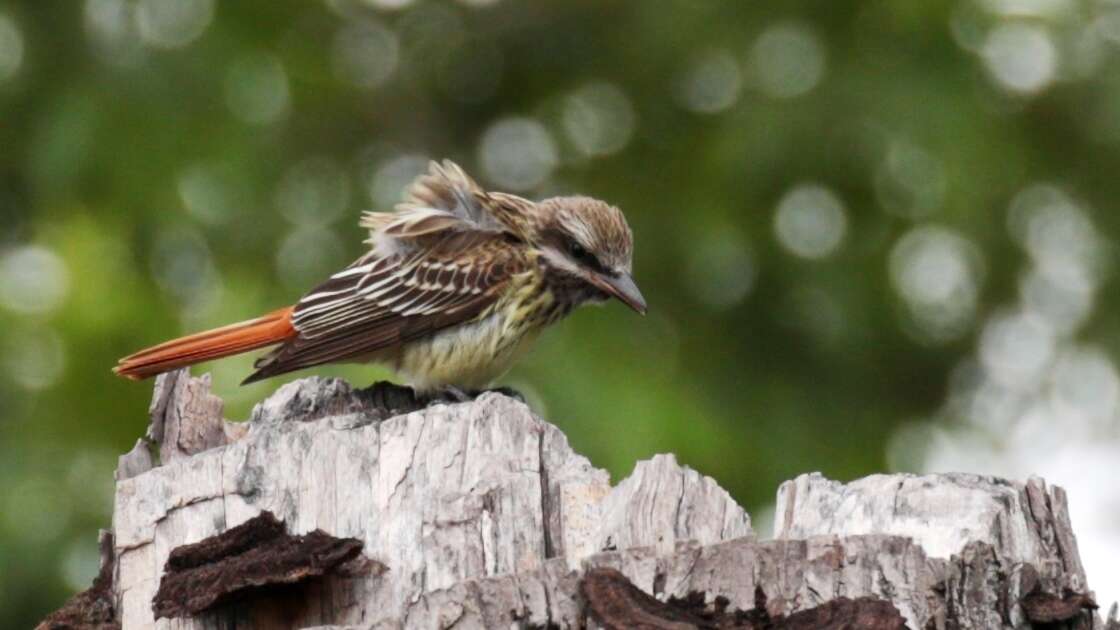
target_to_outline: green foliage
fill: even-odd
[[[1015,240],[1012,200],[1031,185],[1052,181],[1067,193],[1089,227],[1063,243],[1093,254],[1088,310],[1071,330],[1109,352],[1117,350],[1117,320],[1102,316],[1117,300],[1100,288],[1112,263],[1103,239],[1118,228],[1120,101],[1115,12],[1103,26],[1096,8],[1075,11],[1063,3],[575,1],[503,0],[492,3],[279,0],[254,3],[171,0],[20,1],[0,8],[0,25],[16,29],[17,44],[0,32],[0,433],[0,627],[28,627],[94,575],[96,529],[109,523],[113,463],[143,431],[150,386],[117,379],[108,370],[119,356],[175,335],[243,319],[285,304],[363,251],[358,212],[387,206],[426,158],[452,157],[487,185],[535,196],[580,192],[612,201],[626,212],[636,235],[635,274],[650,304],[643,319],[616,305],[580,312],[543,338],[536,352],[508,377],[584,453],[618,479],[638,460],[666,450],[722,484],[754,512],[766,509],[779,481],[813,469],[842,480],[895,467],[921,467],[919,456],[887,459],[892,438],[903,422],[935,417],[942,427],[957,423],[949,374],[969,360],[986,318],[1017,301],[1026,269],[1051,269],[1033,237]],[[206,365],[235,420],[289,377],[238,388],[252,357]],[[314,369],[362,385],[390,375],[375,367]],[[520,121],[505,137],[492,125]]]

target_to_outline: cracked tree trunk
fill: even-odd
[[[1024,484],[971,475],[883,475],[843,484],[806,474],[779,488],[775,540],[758,540],[747,515],[717,483],[663,455],[638,464],[632,474],[612,488],[607,475],[571,449],[564,435],[516,400],[491,392],[467,403],[422,406],[408,390],[382,384],[356,391],[341,381],[312,378],[285,385],[255,409],[248,424],[227,424],[207,380],[179,371],[158,379],[148,438],[120,460],[112,527],[97,602],[112,601],[114,619],[124,628],[489,628],[496,627],[985,628],[1059,627],[1100,629],[1061,491],[1035,478]]]

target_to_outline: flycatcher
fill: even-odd
[[[614,297],[643,315],[647,306],[631,275],[633,235],[620,209],[601,201],[581,196],[550,198],[537,203],[511,194],[484,191],[455,164],[447,161],[435,163],[411,184],[394,213],[365,212],[359,225],[369,230],[369,252],[303,296],[297,303],[255,319],[165,342],[119,360],[115,373],[138,380],[181,367],[272,346],[273,350],[258,360],[244,384],[319,364],[373,361],[391,367],[420,391],[451,387],[466,390],[485,388],[511,366],[540,331],[584,303],[600,303]]]

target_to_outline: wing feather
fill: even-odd
[[[312,290],[295,306],[291,319],[297,335],[258,361],[257,370],[246,382],[324,363],[352,360],[413,340],[477,316],[496,301],[514,273],[527,268],[527,263],[501,234],[481,230],[445,234],[423,251],[383,258],[368,255]]]
[[[491,194],[486,192],[455,163],[445,159],[442,164],[432,161],[427,172],[417,177],[406,190],[403,201],[395,207],[395,213],[365,212],[359,225],[371,230],[371,240],[375,243],[386,238],[410,240],[450,230],[465,230],[499,232],[509,228],[494,211]]]

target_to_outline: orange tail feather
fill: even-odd
[[[182,367],[246,352],[285,341],[297,333],[291,323],[292,307],[286,307],[258,318],[172,340],[135,353],[120,360],[113,372],[130,379],[139,380]]]

